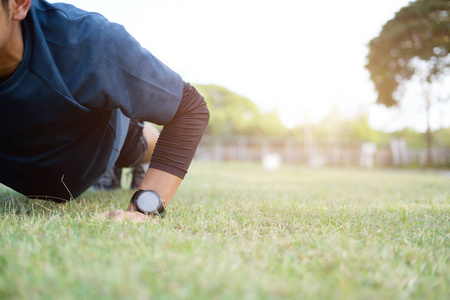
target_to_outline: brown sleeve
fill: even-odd
[[[179,107],[174,117],[169,123],[165,125],[156,144],[151,160],[150,167],[164,171],[183,178],[187,172],[199,143],[207,126],[209,119],[209,111],[203,97],[199,94],[195,88],[188,83],[184,83],[183,94]]]

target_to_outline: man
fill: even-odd
[[[67,4],[50,4],[42,0],[1,0],[0,15],[0,182],[27,196],[59,201],[78,196],[101,178],[113,165],[132,166],[151,158],[150,166],[126,211],[118,210],[102,213],[106,217],[144,221],[148,219],[146,215],[163,215],[165,206],[170,202],[186,173],[209,119],[209,113],[204,100],[195,89],[139,45],[120,25],[109,22],[99,14],[85,12]],[[165,125],[159,137],[155,132],[134,119]]]

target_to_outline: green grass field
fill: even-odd
[[[117,222],[99,219],[97,215],[102,211],[126,207],[132,192],[128,190],[96,193],[88,192],[72,203],[60,205],[25,198],[4,188],[0,189],[0,299],[449,299],[450,292],[450,179],[431,172],[384,170],[365,171],[354,169],[311,169],[300,167],[283,167],[275,172],[264,171],[258,164],[237,164],[197,163],[192,166],[189,174],[169,207],[167,216],[157,224],[147,223]]]

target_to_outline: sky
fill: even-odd
[[[402,7],[408,4],[410,0],[380,0],[376,1],[350,0],[324,0],[318,1],[292,0],[95,0],[67,0],[65,1],[85,10],[101,13],[111,21],[122,24],[141,44],[167,65],[182,76],[184,80],[194,84],[217,84],[250,99],[264,111],[276,110],[286,126],[290,127],[307,122],[318,122],[333,109],[338,109],[341,118],[352,118],[361,114],[368,114],[370,124],[373,128],[389,131],[410,127],[424,132],[426,122],[423,102],[418,96],[421,92],[413,87],[406,90],[405,99],[400,107],[387,109],[375,104],[376,96],[373,84],[369,81],[369,73],[364,67],[368,50],[368,42],[379,34],[383,26]],[[450,126],[450,118],[443,117],[450,115],[450,102],[444,105],[435,104],[432,111],[432,127]]]

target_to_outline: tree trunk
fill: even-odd
[[[429,94],[427,94],[426,97],[426,112],[427,128],[426,133],[427,151],[426,164],[428,168],[432,167],[432,135],[430,125],[430,109],[431,103]]]

